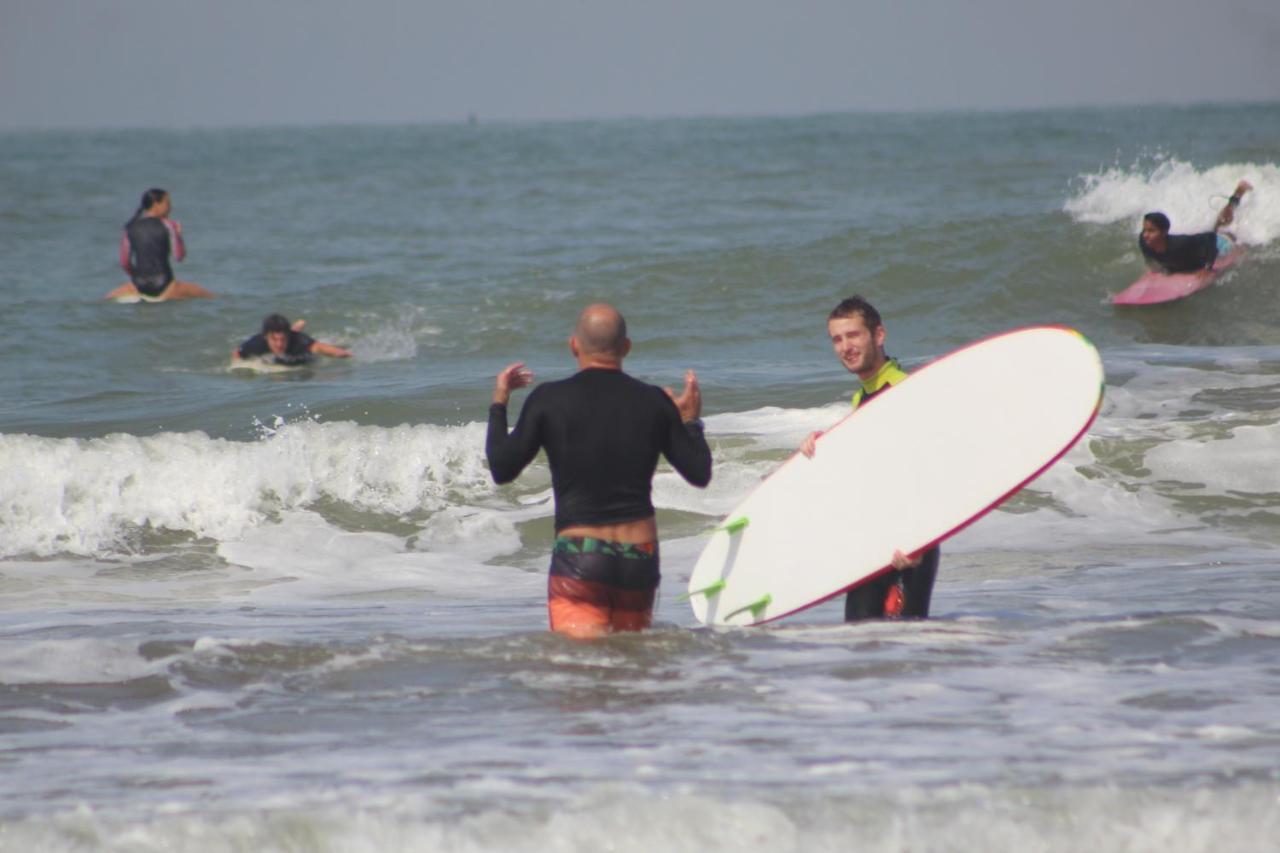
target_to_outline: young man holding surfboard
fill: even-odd
[[[585,639],[621,630],[641,630],[650,626],[659,580],[658,537],[650,486],[660,454],[691,484],[704,488],[711,478],[711,457],[700,418],[701,396],[695,373],[687,370],[681,395],[641,382],[624,373],[621,366],[631,347],[623,316],[609,304],[593,304],[582,310],[568,345],[580,370],[568,379],[542,384],[531,392],[512,431],[508,432],[507,407],[512,391],[531,385],[534,374],[520,362],[508,365],[496,376],[486,442],[486,456],[495,483],[511,482],[544,448],[551,469],[555,508],[555,539],[548,583],[548,610],[552,630]]]
[[[839,303],[829,315],[827,326],[834,352],[846,369],[860,378],[860,385],[851,399],[854,409],[908,377],[896,360],[887,356],[884,349],[885,329],[879,312],[861,296],[852,296]],[[901,617],[927,617],[940,555],[939,547],[935,546],[909,558],[900,551],[893,555],[892,570],[877,576],[848,591],[845,604],[845,621],[855,621],[868,618]],[[801,444],[800,452],[811,458],[815,456],[820,431],[809,434]]]
[[[1217,257],[1230,253],[1232,245],[1230,240],[1216,232],[1233,221],[1235,209],[1243,197],[1252,187],[1247,181],[1241,180],[1219,214],[1213,231],[1186,235],[1169,235],[1171,224],[1167,216],[1160,212],[1149,212],[1144,217],[1139,242],[1140,250],[1150,269],[1168,274],[1189,273],[1212,269]]]

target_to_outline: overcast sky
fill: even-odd
[[[0,0],[0,128],[247,125],[431,121],[633,116],[789,114],[855,110],[990,109],[1103,104],[1280,100],[1280,0],[1063,0],[381,0]]]

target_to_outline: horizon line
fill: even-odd
[[[484,118],[474,111],[455,118],[325,119],[255,123],[248,122],[148,124],[30,124],[0,125],[0,134],[67,132],[177,132],[239,130],[269,130],[380,127],[532,126],[537,125],[638,122],[803,119],[845,116],[933,116],[1002,115],[1143,109],[1184,110],[1223,107],[1234,108],[1251,106],[1280,107],[1280,99],[1224,99],[1180,102],[1156,101],[1101,103],[1075,103],[1052,105],[972,106],[912,108],[851,108],[786,112],[724,112],[621,113],[595,116],[499,116]]]

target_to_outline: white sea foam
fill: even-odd
[[[382,317],[370,315],[362,318],[359,326],[346,328],[344,335],[355,358],[365,363],[389,361],[411,360],[417,355],[420,337],[433,338],[439,336],[441,330],[436,326],[423,322],[423,309],[414,307],[406,309],[389,321]]]
[[[784,409],[771,406],[751,411],[720,414],[706,418],[709,432],[713,434],[727,433],[754,436],[764,447],[794,451],[810,432],[829,429],[850,413],[849,403],[844,401],[809,409]]]
[[[417,533],[386,536],[387,548],[444,554],[476,565],[521,549],[519,524],[550,517],[553,508],[542,458],[513,486],[494,487],[483,456],[483,425],[381,427],[302,421],[264,430],[260,440],[243,442],[214,439],[202,433],[162,433],[147,437],[116,434],[97,439],[60,439],[0,434],[0,556],[72,554],[103,557],[137,552],[142,531],[166,531],[218,540],[225,559],[247,565],[241,550],[263,524],[277,527],[290,512],[334,506],[417,524]],[[1096,535],[1104,531],[1125,539],[1154,530],[1204,527],[1203,522],[1187,519],[1154,485],[1161,480],[1203,484],[1208,496],[1276,493],[1268,467],[1255,462],[1280,451],[1280,416],[1262,411],[1241,412],[1231,404],[1232,395],[1274,383],[1274,377],[1242,364],[1194,367],[1137,361],[1121,385],[1109,387],[1102,414],[1082,443],[1029,486],[1049,501],[1021,507],[1015,518],[996,512],[957,540],[962,548],[1014,543],[1071,546],[1084,523]],[[655,478],[653,496],[657,507],[701,514],[712,520],[726,515],[792,452],[806,433],[834,425],[848,410],[843,401],[808,409],[763,408],[708,417],[708,432],[716,460],[711,487],[697,490],[665,466]],[[277,551],[298,547],[304,539],[281,528]],[[333,527],[323,534],[336,548],[318,563],[338,558],[341,531]]]
[[[525,507],[517,510],[505,512],[490,508],[470,506],[453,506],[433,515],[419,532],[415,544],[418,550],[459,554],[480,563],[519,550],[521,542],[516,526],[517,522],[550,514],[550,508],[545,506]]]
[[[0,684],[90,684],[119,683],[149,676],[164,669],[164,661],[148,661],[139,654],[137,642],[120,639],[107,640],[85,638],[32,641],[9,645],[0,643]]]
[[[1268,783],[1247,783],[1226,788],[1127,786],[992,787],[979,784],[956,784],[794,798],[761,794],[746,796],[678,789],[655,793],[633,782],[604,785],[564,802],[509,804],[514,796],[530,797],[528,789],[501,788],[485,791],[488,801],[462,814],[439,814],[426,799],[404,795],[378,798],[335,790],[335,802],[221,811],[213,817],[177,809],[134,820],[87,807],[56,814],[7,821],[0,828],[0,851],[120,850],[285,851],[308,849],[363,851],[600,851],[843,851],[856,839],[857,850],[876,851],[979,849],[1057,851],[1125,849],[1135,851],[1268,850],[1277,826],[1276,796]]]
[[[402,538],[385,533],[343,531],[308,511],[290,511],[278,523],[249,530],[241,538],[219,544],[218,554],[234,565],[253,569],[258,582],[272,578],[288,584],[255,591],[252,595],[259,600],[275,597],[296,600],[302,597],[330,597],[351,594],[366,595],[377,591],[412,590],[423,596],[453,596],[491,599],[497,594],[528,595],[530,586],[536,586],[543,581],[511,567],[485,565],[482,561],[517,549],[520,541],[506,519],[497,519],[491,530],[500,534],[491,539],[465,522],[455,525],[456,513],[447,513],[438,526],[463,540],[473,535],[475,540],[436,550],[436,542],[418,540],[419,550],[409,550]]]
[[[130,536],[139,529],[178,531],[222,540],[235,539],[279,511],[308,506],[325,498],[368,511],[396,515],[441,509],[463,499],[492,494],[493,488],[483,457],[483,425],[371,427],[349,423],[298,422],[283,426],[258,441],[238,442],[211,438],[203,433],[162,433],[144,438],[120,433],[97,439],[55,439],[23,435],[0,435],[0,555],[67,553],[97,555],[131,551]]]
[[[1280,491],[1271,469],[1256,462],[1280,451],[1280,423],[1263,426],[1235,425],[1247,416],[1228,403],[1206,401],[1205,392],[1231,394],[1274,384],[1274,377],[1251,370],[1257,359],[1234,358],[1231,364],[1198,368],[1159,364],[1134,364],[1138,374],[1107,390],[1102,414],[1077,446],[1027,486],[1031,493],[1049,502],[1028,510],[991,513],[955,537],[948,546],[953,553],[991,549],[1076,550],[1089,541],[1106,541],[1110,546],[1126,548],[1149,542],[1152,531],[1160,531],[1162,544],[1207,544],[1218,539],[1199,518],[1186,514],[1154,487],[1159,479],[1193,480],[1205,484],[1204,493],[1208,497]],[[807,431],[835,423],[847,409],[842,403],[808,410],[763,409],[717,416],[708,422],[713,434],[727,432],[752,438],[751,451],[730,452],[717,461],[716,477],[734,482],[719,495],[707,495],[700,509],[724,514],[781,461],[751,459],[750,452],[793,448]],[[1123,469],[1113,463],[1117,443],[1132,450],[1122,455]],[[1205,431],[1231,432],[1226,439],[1206,440]],[[1274,419],[1275,415],[1254,411],[1247,418]],[[1093,446],[1093,437],[1109,440],[1110,445]],[[1133,459],[1142,460],[1149,470],[1134,467]]]
[[[1267,426],[1237,426],[1228,437],[1214,440],[1181,442],[1155,447],[1146,454],[1144,461],[1156,477],[1197,484],[1213,494],[1280,494],[1280,474],[1270,460],[1280,459],[1280,423]]]
[[[1149,211],[1163,211],[1171,220],[1175,234],[1211,230],[1218,212],[1239,180],[1248,180],[1255,189],[1245,197],[1230,228],[1244,244],[1261,246],[1280,238],[1280,167],[1274,164],[1222,164],[1200,171],[1188,162],[1170,158],[1151,169],[1115,167],[1081,177],[1083,187],[1065,202],[1063,209],[1077,221],[1098,224],[1124,223],[1135,236],[1140,229],[1142,216]]]

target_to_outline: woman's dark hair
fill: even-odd
[[[1165,214],[1158,212],[1152,212],[1146,214],[1143,219],[1150,222],[1163,232],[1167,234],[1171,226],[1170,220]]]
[[[291,328],[289,320],[281,314],[270,314],[264,320],[262,326],[262,333],[265,334],[273,332],[289,332]]]
[[[158,188],[151,188],[142,194],[139,207],[127,224],[131,223],[142,217],[146,210],[158,203],[168,196],[167,190]]]

